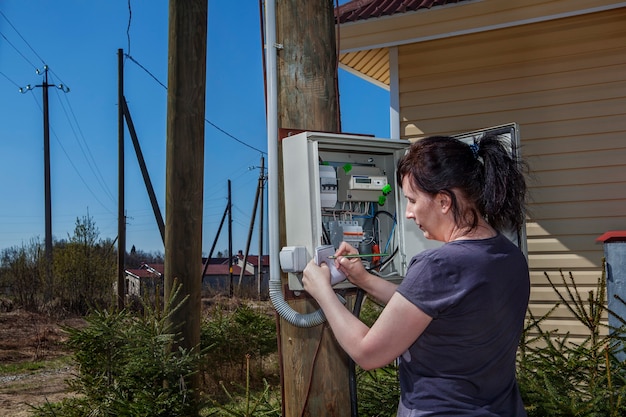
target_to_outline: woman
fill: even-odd
[[[357,253],[356,249],[344,242],[336,252],[336,265],[351,282],[386,305],[377,320],[370,329],[350,313],[337,298],[330,284],[328,267],[310,262],[303,273],[304,288],[320,305],[336,338],[346,352],[364,369],[382,367],[399,358],[399,374],[401,393],[397,416],[526,416],[515,377],[515,359],[528,302],[530,284],[527,262],[521,251],[500,232],[511,227],[519,231],[523,223],[526,188],[521,162],[513,159],[501,139],[495,136],[485,136],[477,143],[469,145],[451,137],[431,137],[415,142],[398,164],[397,178],[407,202],[406,217],[414,221],[427,238],[443,242],[442,247],[421,252],[413,257],[402,283],[397,285],[367,272],[358,258],[347,258],[342,255]]]

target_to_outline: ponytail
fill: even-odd
[[[483,214],[489,223],[498,230],[503,230],[509,228],[519,231],[525,220],[525,212],[527,188],[525,178],[526,165],[517,155],[517,149],[513,148],[509,149],[500,137],[492,135],[486,135],[477,141],[478,149],[478,155],[483,161],[483,187],[480,199]]]
[[[519,231],[524,222],[526,199],[525,165],[516,155],[516,149],[511,149],[500,136],[486,135],[470,145],[455,138],[444,136],[433,136],[414,142],[406,155],[398,162],[397,173],[397,180],[400,185],[404,177],[408,175],[414,187],[433,196],[440,192],[450,196],[452,203],[452,212],[458,225],[472,230],[477,226],[479,217],[485,218],[491,226],[500,231],[512,228]],[[457,197],[461,197],[470,204],[461,205]]]

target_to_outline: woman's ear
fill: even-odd
[[[441,213],[446,214],[450,211],[452,203],[452,200],[449,194],[441,192],[437,194],[436,201],[440,208],[441,208]]]

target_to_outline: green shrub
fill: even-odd
[[[80,329],[68,328],[69,338],[68,344],[73,350],[79,372],[77,378],[69,382],[70,388],[78,395],[53,405],[49,404],[35,408],[35,417],[116,416],[190,416],[196,414],[197,404],[193,393],[188,387],[188,379],[198,367],[199,353],[174,348],[181,340],[175,329],[169,328],[168,319],[173,310],[167,302],[164,311],[147,308],[144,316],[136,317],[125,311],[112,313],[107,311],[94,311],[87,318],[87,326]]]
[[[400,394],[400,390],[398,380],[397,367],[394,365],[389,365],[383,368],[367,371],[360,370],[357,377],[358,397],[358,410],[360,416],[377,417],[392,417],[396,415]]]
[[[211,381],[213,385],[212,392],[218,395],[222,391],[219,387],[220,381],[243,381],[246,377],[248,360],[252,360],[255,365],[252,375],[252,386],[262,388],[263,378],[272,378],[277,376],[277,365],[266,372],[263,366],[265,360],[277,352],[276,322],[273,316],[243,304],[231,312],[225,310],[222,306],[218,305],[203,322],[201,328],[201,345],[206,352],[202,365],[203,372]]]
[[[273,390],[266,380],[263,380],[264,385],[259,394],[255,394],[251,391],[250,380],[250,355],[246,355],[246,383],[245,387],[240,384],[232,383],[233,387],[229,390],[222,381],[220,385],[229,401],[224,404],[214,400],[212,406],[208,407],[202,411],[201,415],[215,417],[221,416],[242,417],[251,417],[255,416],[272,417],[281,417],[281,408],[280,397],[277,393],[277,390]]]
[[[602,322],[603,313],[606,309],[606,280],[604,272],[599,280],[595,291],[590,291],[586,300],[582,299],[571,272],[567,280],[561,271],[561,279],[567,291],[567,298],[561,295],[548,275],[546,277],[561,299],[561,301],[576,318],[587,327],[589,334],[581,343],[571,342],[568,334],[560,337],[541,328],[541,324],[554,310],[556,306],[541,318],[535,318],[529,311],[529,320],[522,339],[518,361],[518,380],[529,417],[541,417],[578,416],[582,417],[617,416],[626,415],[626,365],[618,360],[615,356],[617,349],[621,349],[620,341],[623,329],[612,329],[603,336],[601,330],[607,325]],[[528,336],[532,330],[536,334],[532,337]]]

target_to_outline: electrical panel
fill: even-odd
[[[438,246],[437,242],[427,241],[417,227],[405,224],[402,196],[395,178],[395,168],[398,160],[406,151],[410,143],[405,140],[393,140],[360,136],[311,132],[305,132],[282,139],[282,156],[284,185],[285,225],[286,246],[305,246],[309,261],[314,257],[316,247],[329,244],[337,248],[342,241],[347,241],[363,254],[382,254],[362,260],[370,271],[390,279],[402,279],[412,255],[426,248]],[[289,286],[291,290],[302,290],[301,273],[289,272]],[[347,280],[335,287],[351,286]]]
[[[282,139],[282,157],[284,185],[283,193],[285,208],[285,247],[305,247],[307,262],[315,256],[315,248],[321,245],[333,245],[336,249],[343,240],[358,249],[359,253],[371,255],[362,260],[369,271],[384,278],[400,282],[412,257],[423,250],[440,246],[441,242],[428,240],[413,222],[405,218],[406,203],[396,179],[395,171],[398,160],[403,156],[410,145],[409,141],[315,132],[304,132]],[[470,142],[487,131],[502,134],[514,141],[518,141],[516,125],[512,124],[458,135],[460,139]],[[303,289],[301,282],[301,271],[290,271],[288,284],[291,290],[298,291]],[[510,235],[510,239],[525,245],[525,236]],[[340,288],[350,286],[348,280],[334,286]]]

